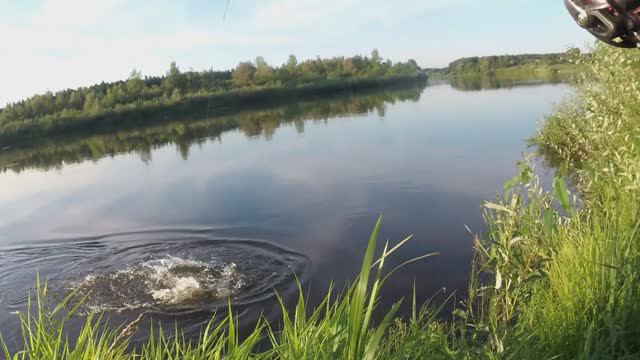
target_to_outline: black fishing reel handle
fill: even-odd
[[[637,34],[640,29],[640,18],[636,12],[640,5],[640,0],[564,0],[565,5],[576,22],[598,39],[613,46],[627,48],[639,47],[640,41],[640,36]]]
[[[640,18],[634,11],[640,7],[640,0],[607,0],[607,3],[622,17],[626,30],[632,33],[637,37],[637,33],[640,28]]]
[[[640,0],[607,0],[607,1],[612,7],[618,11],[632,11],[637,8],[640,7]]]

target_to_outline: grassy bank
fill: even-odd
[[[636,358],[640,353],[640,242],[638,231],[640,220],[638,201],[640,186],[640,118],[637,110],[640,106],[640,56],[636,53],[599,45],[592,57],[584,58],[582,64],[587,70],[588,81],[579,86],[576,96],[558,108],[556,112],[545,120],[535,141],[545,158],[572,179],[580,198],[576,208],[556,228],[551,236],[539,236],[539,240],[549,251],[541,273],[543,277],[534,283],[529,299],[522,304],[517,324],[513,326],[515,340],[522,342],[525,347],[550,356],[558,355],[567,358]]]
[[[426,70],[431,79],[438,79],[462,77],[494,77],[504,81],[518,81],[554,78],[565,79],[583,71],[583,67],[575,63],[575,59],[580,56],[579,50],[573,49],[563,53],[510,55],[475,57],[461,58],[454,61],[444,68]]]
[[[168,339],[157,333],[136,355],[126,349],[127,336],[136,331],[136,323],[117,331],[102,330],[99,321],[89,318],[85,332],[68,347],[58,310],[35,306],[33,313],[23,315],[26,350],[14,355],[16,359],[51,359],[57,354],[80,359],[219,359],[223,357],[237,359],[420,359],[438,358],[537,359],[632,359],[640,357],[640,159],[640,53],[599,46],[583,64],[589,79],[577,88],[576,95],[545,120],[533,141],[547,160],[559,168],[562,177],[556,178],[551,189],[543,189],[528,158],[518,164],[518,176],[507,182],[496,200],[483,204],[487,231],[475,241],[477,252],[470,278],[468,298],[456,304],[453,321],[437,322],[438,309],[428,304],[420,308],[415,304],[411,319],[395,319],[395,307],[386,310],[382,321],[372,322],[372,316],[379,290],[389,272],[384,272],[384,260],[397,248],[384,245],[380,261],[374,261],[379,223],[374,231],[365,254],[361,274],[349,291],[336,298],[329,295],[323,304],[315,309],[306,309],[302,289],[297,308],[283,315],[278,325],[262,322],[249,337],[239,339],[233,314],[206,329],[196,345],[182,339]],[[574,196],[569,192],[563,178],[572,179]],[[258,346],[261,340],[270,344],[268,348]]]
[[[510,87],[529,83],[533,84],[541,82],[550,83],[562,83],[570,82],[578,78],[584,71],[583,66],[572,64],[565,64],[547,65],[541,66],[537,65],[527,64],[503,68],[499,68],[489,72],[479,72],[455,73],[447,74],[444,78],[449,80],[452,86],[458,89],[465,90],[473,90],[490,89]]]
[[[542,65],[536,65],[530,64],[496,69],[494,75],[511,78],[526,78],[531,76],[544,78],[545,77],[550,77],[557,76],[563,78],[572,76],[584,70],[581,66],[570,63],[562,63],[564,64]]]
[[[575,62],[581,56],[578,51],[570,50],[566,53],[511,55],[462,58],[451,62],[448,67],[437,69],[427,69],[426,72],[431,80],[448,80],[453,88],[464,90],[475,90],[505,88],[527,84],[533,84],[541,82],[554,83],[571,82],[580,76],[585,70],[584,66]]]
[[[488,205],[487,222],[489,231],[480,247],[484,266],[493,277],[493,285],[484,301],[484,315],[473,317],[488,330],[490,352],[522,358],[637,358],[640,354],[640,263],[640,216],[638,202],[640,153],[638,132],[640,121],[637,110],[640,103],[640,93],[636,90],[640,83],[640,55],[602,46],[595,49],[593,55],[581,60],[588,80],[579,85],[574,98],[568,100],[546,119],[533,141],[545,158],[571,180],[579,197],[569,196],[563,181],[556,179],[552,193],[544,193],[524,165],[520,166],[522,175],[510,184],[525,183],[511,188],[496,204]],[[554,205],[564,209],[559,213],[554,210]]]
[[[490,76],[502,79],[523,80],[546,79],[551,79],[555,77],[562,79],[566,79],[571,77],[584,71],[583,67],[577,64],[566,63],[560,64],[527,64],[496,68],[488,71],[484,71],[450,72],[445,76],[450,77]]]

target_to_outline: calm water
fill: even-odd
[[[416,237],[396,255],[389,267],[424,253],[437,252],[441,255],[402,269],[387,285],[383,298],[386,304],[410,294],[415,279],[418,296],[423,302],[440,289],[465,292],[473,242],[464,225],[476,232],[482,231],[481,201],[493,198],[504,182],[515,174],[514,164],[527,149],[525,139],[534,134],[538,123],[569,90],[567,85],[553,84],[465,92],[446,84],[306,102],[292,106],[242,114],[217,121],[200,121],[189,123],[164,123],[151,128],[52,141],[38,147],[0,150],[0,259],[0,330],[8,340],[16,336],[16,311],[24,309],[27,294],[35,287],[36,271],[51,284],[54,299],[74,290],[90,295],[84,312],[98,309],[111,311],[113,321],[125,321],[144,311],[168,323],[178,322],[186,331],[195,332],[230,295],[247,325],[262,311],[275,317],[273,291],[274,287],[292,301],[295,272],[310,289],[310,299],[317,301],[332,280],[340,287],[357,272],[369,234],[379,214],[385,215],[381,239],[397,241],[412,233]]]

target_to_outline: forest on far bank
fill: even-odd
[[[494,73],[501,70],[509,69],[513,71],[518,69],[534,71],[549,70],[568,70],[571,68],[578,70],[579,67],[575,64],[575,60],[582,55],[579,49],[573,48],[563,53],[535,54],[503,55],[476,57],[469,57],[461,58],[451,62],[447,67],[427,69],[427,73],[435,77],[460,76],[475,74],[483,74]]]
[[[65,119],[94,116],[107,112],[118,112],[155,105],[169,105],[181,102],[185,97],[227,93],[236,90],[249,91],[253,89],[305,87],[330,82],[334,83],[351,79],[366,79],[416,75],[423,72],[414,60],[394,63],[381,57],[377,50],[373,50],[369,56],[336,57],[324,59],[318,58],[299,62],[294,55],[290,55],[286,63],[279,66],[273,66],[267,63],[263,57],[258,57],[253,61],[240,62],[233,70],[182,71],[173,61],[164,76],[142,76],[141,72],[134,69],[127,80],[97,84],[92,86],[35,95],[27,99],[9,104],[0,111],[0,133],[6,134],[18,132],[27,123],[37,122],[41,125],[48,126],[60,119]]]

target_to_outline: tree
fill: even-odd
[[[167,77],[175,77],[179,75],[180,75],[180,71],[175,61],[170,62],[170,66],[169,70],[167,74]]]
[[[251,62],[240,62],[232,73],[232,80],[236,86],[247,86],[252,85],[254,80],[254,76],[256,69]]]
[[[182,93],[180,89],[178,88],[176,88],[172,90],[171,96],[171,100],[176,101],[178,101],[182,99]]]
[[[334,57],[334,58],[322,60],[324,70],[326,74],[327,78],[336,78],[341,76],[343,72],[343,64],[344,58],[340,57]]]
[[[274,69],[265,61],[263,57],[259,56],[256,59],[256,67],[255,80],[262,83],[267,83],[273,80],[274,76]]]
[[[384,61],[382,68],[383,66],[383,73],[385,74],[389,72],[393,65],[393,62],[389,59],[387,59],[385,63]]]
[[[377,49],[373,49],[371,55],[371,62],[375,65],[380,65],[382,61],[382,58],[381,58]]]
[[[281,83],[285,83],[285,84],[293,80],[293,78],[292,74],[288,71],[286,67],[282,66],[276,70],[276,77]]]
[[[141,79],[142,77],[141,71],[140,71],[135,68],[130,72],[129,79]],[[171,64],[174,65],[175,65],[175,62]],[[177,66],[176,69],[177,71]]]
[[[257,57],[254,63],[241,61],[233,71],[194,71],[182,72],[175,62],[171,62],[168,70],[164,76],[143,77],[139,70],[133,69],[126,81],[104,82],[86,88],[70,89],[59,91],[54,94],[50,92],[33,96],[25,100],[7,105],[4,109],[0,109],[0,134],[4,129],[8,132],[18,132],[27,129],[35,129],[42,124],[49,124],[55,121],[65,121],[90,114],[95,115],[105,111],[110,115],[129,109],[171,105],[185,98],[193,98],[228,91],[235,87],[244,87],[256,84],[265,85],[291,85],[314,84],[326,79],[333,79],[352,76],[362,77],[395,74],[415,75],[420,70],[414,60],[403,63],[393,64],[382,59],[377,49],[373,49],[368,57],[356,56],[350,58],[338,57],[327,59],[316,58],[299,62],[295,55],[290,55],[285,63],[275,68],[269,65],[263,57]],[[566,61],[566,54],[546,55],[503,56],[495,58],[496,66],[534,62],[554,63]],[[471,68],[478,68],[478,58],[459,60],[453,64],[462,69]],[[493,67],[493,57],[480,61],[486,69]],[[87,114],[78,114],[79,110]]]
[[[349,74],[354,75],[358,74],[362,69],[363,62],[363,58],[360,55],[349,58],[345,58],[343,62],[343,66],[344,72]]]
[[[407,63],[402,63],[400,62],[395,64],[392,68],[392,72],[393,74],[404,75],[414,75],[421,70],[420,68],[415,61],[416,60],[411,59],[406,62]]]
[[[38,116],[43,115],[46,113],[47,107],[43,96],[39,95],[35,95],[37,96],[32,97],[30,102],[32,113],[33,111],[34,116]]]
[[[126,84],[127,90],[132,96],[137,97],[140,95],[144,88],[144,81],[142,80],[142,76],[140,71],[134,68],[130,74]]]
[[[84,97],[82,93],[78,91],[73,91],[75,92],[72,92],[69,98],[69,106],[74,109],[80,110],[84,107],[83,106],[85,100]]]
[[[170,67],[168,72],[163,82],[163,86],[166,92],[170,94],[174,89],[184,90],[184,86],[185,84],[183,75],[180,71],[175,62],[176,61],[170,62]]]
[[[377,76],[383,75],[383,69],[382,58],[381,58],[377,49],[373,49],[371,53],[371,58],[369,64],[369,68],[368,72],[370,75]]]
[[[321,77],[321,78],[325,77],[325,70],[322,62],[319,58],[315,60],[308,60],[302,63],[300,67],[302,76],[309,79],[317,78]]]
[[[83,108],[83,111],[88,112],[92,112],[99,111],[101,108],[100,99],[96,97],[96,96],[93,92],[89,92],[85,97]]]
[[[295,55],[289,55],[287,62],[285,66],[289,73],[291,74],[295,74],[296,72],[297,67],[298,63],[297,59]]]
[[[570,61],[574,61],[578,60],[581,56],[581,50],[578,48],[574,47],[567,50],[564,55],[564,58]]]
[[[60,111],[64,109],[68,106],[68,99],[67,95],[65,91],[62,91],[55,94],[55,111]]]

